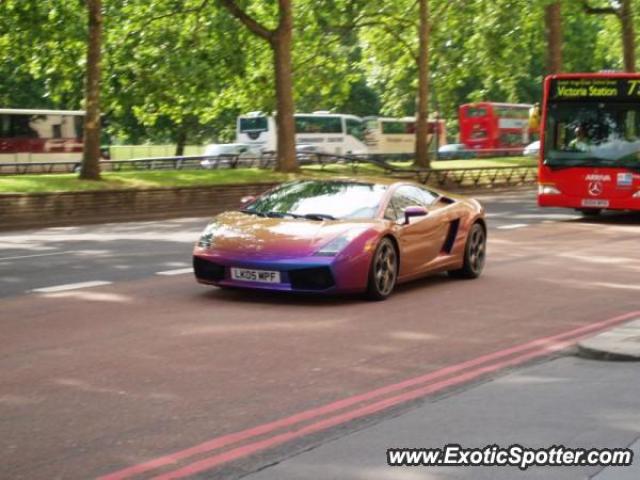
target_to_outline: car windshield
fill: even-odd
[[[567,102],[549,103],[545,139],[545,164],[554,167],[589,166],[597,167],[601,166],[640,167],[640,106],[636,103],[612,102],[592,102],[578,104]]]
[[[243,211],[259,215],[280,216],[292,215],[318,219],[363,219],[374,218],[387,187],[383,185],[354,182],[324,181],[301,181],[283,185],[269,193],[262,196]]]

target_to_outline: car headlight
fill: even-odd
[[[539,184],[538,187],[538,194],[543,195],[554,195],[561,194],[561,191],[553,185],[547,184]]]
[[[356,238],[367,229],[353,229],[337,237],[325,245],[314,254],[317,256],[335,256],[341,252],[345,248]]]
[[[213,223],[208,224],[202,233],[198,242],[198,247],[205,248],[209,248],[213,243],[214,239],[214,235],[217,225],[214,221]]]

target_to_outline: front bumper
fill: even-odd
[[[640,210],[640,198],[635,198],[630,195],[620,198],[608,198],[604,197],[595,199],[584,196],[575,196],[562,194],[538,194],[538,205],[544,207],[559,207],[579,209],[592,208],[599,208],[613,210]],[[599,200],[604,203],[598,203]]]
[[[364,291],[367,286],[370,261],[370,254],[364,253],[354,256],[346,256],[340,255],[333,257],[314,256],[282,259],[267,259],[230,256],[213,252],[195,252],[193,258],[194,272],[198,282],[211,285],[255,289],[313,293],[348,293]],[[280,282],[276,283],[236,280],[231,278],[231,267],[257,270],[280,271]]]

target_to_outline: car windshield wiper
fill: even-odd
[[[309,213],[301,216],[304,218],[314,220],[336,220],[336,218],[332,216],[327,214],[317,213]]]
[[[247,209],[244,209],[239,211],[246,214],[250,214],[262,217],[269,218],[284,218],[288,217],[297,218],[303,218],[304,216],[288,212],[266,211],[265,212]]]
[[[257,216],[269,218],[285,218],[289,217],[298,219],[302,218],[312,220],[316,220],[320,221],[325,220],[335,220],[336,218],[330,215],[320,213],[298,214],[290,212],[280,212],[272,211],[262,212],[248,209],[244,209],[239,211],[246,214],[258,215]]]
[[[264,213],[253,210],[245,209],[241,209],[240,212],[245,214],[254,215],[262,217],[265,217],[266,215]]]

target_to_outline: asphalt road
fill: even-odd
[[[627,214],[607,215],[598,221],[584,222],[572,211],[537,209],[532,191],[483,197],[490,223],[488,262],[484,276],[475,281],[456,281],[440,275],[401,286],[386,303],[367,303],[356,297],[321,298],[220,290],[197,285],[189,273],[191,247],[206,219],[190,219],[35,230],[0,234],[0,478],[35,479],[68,478],[173,478],[196,474],[209,478],[238,478],[300,450],[336,438],[412,406],[421,394],[407,395],[405,380],[414,385],[449,374],[441,389],[429,386],[423,395],[449,395],[475,381],[538,358],[516,353],[560,349],[588,330],[614,324],[637,310],[640,217]],[[386,408],[372,407],[384,397]],[[482,372],[474,367],[488,361]],[[354,406],[365,406],[356,416]]]

